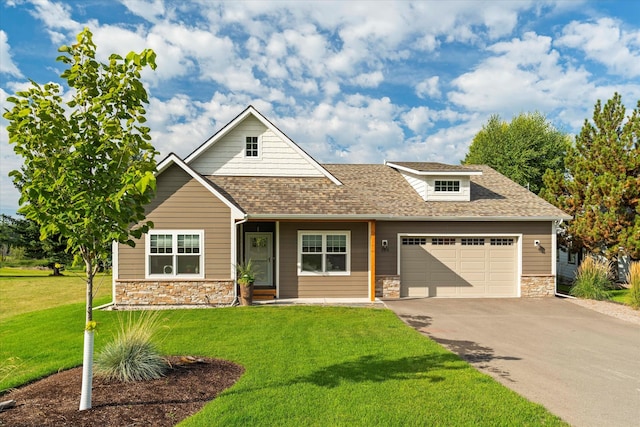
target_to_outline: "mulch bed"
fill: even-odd
[[[169,357],[171,367],[164,378],[150,381],[128,382],[107,381],[94,376],[91,409],[83,411],[78,410],[80,399],[82,368],[80,367],[61,372],[4,394],[0,397],[0,401],[15,400],[16,406],[0,413],[0,426],[172,426],[199,411],[203,406],[237,381],[244,371],[243,367],[227,361],[207,358],[179,357]]]

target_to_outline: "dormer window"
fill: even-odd
[[[460,192],[460,180],[435,180],[434,187],[435,192]]]
[[[259,144],[259,140],[257,136],[246,136],[245,153],[245,157],[250,158],[258,158],[260,155]]]

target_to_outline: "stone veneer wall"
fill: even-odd
[[[228,280],[161,281],[145,280],[117,280],[115,286],[115,305],[222,305],[231,304],[234,299],[234,280]]]
[[[531,275],[529,276],[521,276],[521,297],[545,297],[554,296],[556,284],[556,277],[553,275]]]
[[[386,275],[384,276],[376,276],[376,297],[389,298],[400,298],[400,275]]]

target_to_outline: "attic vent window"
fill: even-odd
[[[247,136],[246,138],[245,153],[245,157],[252,158],[258,158],[259,156],[259,146],[258,137],[256,136]]]
[[[460,192],[460,180],[435,180],[435,192]]]

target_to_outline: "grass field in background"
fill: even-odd
[[[0,321],[21,313],[36,311],[73,303],[85,301],[86,283],[83,271],[65,271],[63,276],[51,277],[51,270],[4,268],[0,268]],[[99,273],[94,280],[94,301],[95,305],[107,303],[111,300],[111,273]]]

